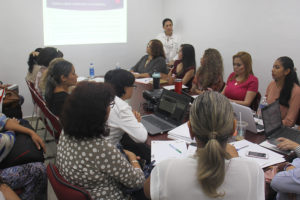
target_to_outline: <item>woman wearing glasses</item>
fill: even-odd
[[[147,55],[143,56],[138,62],[135,66],[132,67],[130,71],[134,74],[135,78],[142,78],[151,77],[154,72],[158,72],[161,73],[161,77],[167,77],[168,71],[166,64],[165,55],[163,47],[163,45],[160,40],[154,39],[148,43],[146,51]]]
[[[135,78],[132,73],[122,69],[115,69],[107,72],[105,76],[105,82],[109,83],[113,86],[116,95],[114,101],[115,105],[111,106],[111,111],[108,120],[108,125],[110,129],[110,134],[107,138],[114,146],[120,143],[127,149],[135,153],[142,158],[150,162],[150,149],[144,144],[147,139],[147,131],[141,122],[141,118],[140,114],[136,111],[132,110],[131,106],[125,101],[131,98],[135,85],[134,86]]]
[[[61,120],[65,131],[60,135],[57,151],[57,163],[59,171],[66,180],[75,185],[85,188],[90,194],[93,199],[129,199],[128,195],[124,194],[122,191],[125,187],[130,188],[141,188],[145,179],[143,173],[137,160],[137,156],[133,152],[125,151],[128,160],[120,153],[116,147],[103,138],[109,134],[109,130],[106,125],[107,119],[109,115],[114,97],[113,90],[109,84],[84,81],[78,84],[67,99],[63,110]]]
[[[239,104],[246,106],[250,106],[256,95],[258,91],[258,81],[257,77],[254,76],[252,69],[252,59],[250,54],[246,52],[238,52],[237,54],[233,56],[233,66],[234,72],[229,75],[226,85],[222,93],[223,94],[232,101]]]

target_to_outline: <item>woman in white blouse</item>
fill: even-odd
[[[254,161],[239,158],[236,149],[227,143],[228,138],[234,133],[235,127],[235,123],[233,111],[230,102],[222,95],[216,92],[207,91],[200,95],[194,102],[191,108],[189,126],[191,137],[196,138],[197,146],[197,153],[192,157],[180,159],[167,160],[160,163],[153,169],[151,175],[144,184],[145,195],[152,199],[177,200],[185,199],[186,200],[208,200],[212,199],[233,200],[237,199],[250,200],[261,200],[265,199],[264,192],[264,175],[262,170]]]
[[[141,122],[141,118],[140,114],[136,111],[132,110],[131,106],[125,101],[131,98],[135,85],[134,86],[135,79],[134,75],[128,71],[123,69],[115,69],[107,72],[105,76],[105,82],[109,83],[113,86],[116,95],[114,100],[115,104],[112,108],[108,120],[108,125],[110,129],[110,135],[106,139],[114,145],[121,143],[124,147],[124,148],[134,152],[139,156],[148,161],[150,161],[150,149],[144,144],[147,139],[148,134],[147,131]]]

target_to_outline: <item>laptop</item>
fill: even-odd
[[[156,134],[165,132],[170,130],[182,124],[183,119],[187,111],[189,104],[190,100],[187,96],[175,93],[175,92],[167,90],[164,89],[161,95],[161,97],[157,107],[153,114],[147,115],[142,116],[141,124],[142,123],[143,124],[150,135],[154,135]]]
[[[280,137],[284,137],[300,144],[300,131],[288,127],[284,127],[282,123],[281,113],[280,110],[280,106],[278,101],[275,101],[275,102],[267,106],[262,109],[262,114],[264,126],[264,131],[267,138],[270,143]]]
[[[262,132],[264,128],[263,125],[257,124],[253,116],[253,111],[248,107],[232,102],[231,103],[234,113],[236,119],[239,120],[240,116],[240,112],[241,114],[242,121],[244,121],[248,123],[248,125],[246,129],[255,134],[259,132]]]

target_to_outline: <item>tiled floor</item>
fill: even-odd
[[[47,166],[49,162],[53,163],[55,162],[55,158],[49,159],[46,158],[50,156],[56,155],[56,143],[53,141],[46,143],[46,149],[47,151],[45,157],[46,159],[44,163],[45,163],[45,166]],[[48,200],[57,200],[56,196],[53,190],[49,181],[48,182],[48,192],[47,197],[48,195]],[[41,121],[40,120],[38,125],[37,135],[38,133],[43,140],[44,140],[44,138],[45,130]],[[36,128],[35,127],[35,121],[37,120],[31,120],[31,118],[27,118],[27,120],[31,122],[32,127]],[[47,134],[47,138],[46,139],[47,141],[53,139],[51,135]]]

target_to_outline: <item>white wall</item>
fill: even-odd
[[[254,74],[259,78],[259,91],[264,95],[268,83],[272,80],[271,69],[274,61],[281,56],[288,56],[292,58],[299,73],[300,67],[300,17],[299,13],[300,5],[300,1],[294,0],[288,0],[286,1],[278,0],[190,0],[164,0],[163,9],[163,17],[169,17],[173,19],[175,25],[174,28],[175,32],[179,32],[186,43],[193,44],[196,50],[197,60],[197,65],[199,66],[201,57],[205,49],[210,48],[217,48],[223,56],[225,72],[224,79],[226,81],[229,74],[233,71],[232,66],[232,56],[239,51],[246,51],[250,53],[252,57]]]
[[[65,58],[73,63],[79,76],[88,74],[88,62],[94,61],[96,74],[102,75],[109,69],[113,68],[118,61],[122,67],[128,68],[135,63],[145,52],[147,42],[161,32],[161,20],[166,17],[173,18],[175,32],[180,33],[184,41],[195,46],[198,66],[201,56],[206,48],[215,48],[220,51],[224,59],[225,75],[225,81],[232,69],[232,55],[242,50],[247,51],[252,55],[254,72],[260,82],[259,91],[264,95],[267,85],[271,80],[271,68],[274,60],[280,56],[286,55],[292,57],[299,72],[300,58],[300,17],[298,13],[300,6],[300,1],[294,0],[254,0],[248,1],[241,0],[128,0],[128,43],[122,44],[57,46],[63,51]],[[43,46],[42,14],[42,0],[10,0],[1,2],[0,16],[0,81],[17,83],[20,87],[20,92],[24,95],[26,100],[23,106],[23,112],[25,116],[30,116],[32,109],[32,104],[28,89],[25,85],[24,78],[27,72],[27,59],[30,52],[37,47]]]
[[[29,53],[36,48],[43,46],[42,6],[42,0],[28,0],[24,1],[16,0],[1,1],[0,15],[0,80],[7,83],[16,83],[19,85],[20,93],[25,96],[25,102],[22,107],[24,116],[31,116],[32,108],[32,103],[30,95],[24,80],[27,72],[27,61]],[[57,46],[64,54],[65,59],[71,61],[74,65],[78,75],[85,76],[88,74],[88,66],[90,61],[95,62],[95,73],[102,76],[108,70],[115,67],[115,63],[119,62],[121,67],[128,68],[136,63],[141,56],[145,54],[146,48],[148,41],[154,38],[161,30],[162,2],[159,0],[128,0],[128,43],[124,44],[105,44],[85,45]]]

